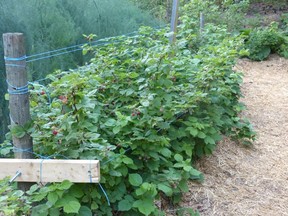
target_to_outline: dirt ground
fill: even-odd
[[[191,207],[198,210],[201,216],[237,216],[251,215],[256,216],[281,216],[288,215],[288,61],[273,54],[267,61],[259,62],[255,62],[245,59],[239,60],[236,69],[242,71],[245,75],[242,89],[244,96],[243,101],[247,106],[247,110],[242,114],[246,117],[250,119],[258,136],[252,148],[247,148],[238,145],[227,139],[219,144],[216,151],[212,155],[202,159],[197,164],[197,168],[205,174],[205,180],[201,185],[194,182],[190,182],[190,192],[185,195],[182,206]]]

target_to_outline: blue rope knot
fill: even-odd
[[[9,87],[13,89],[14,90],[9,90],[8,88],[8,93],[11,95],[20,95],[29,93],[28,84],[28,83],[24,86],[18,87],[12,85],[12,83],[11,85],[7,79],[6,81]]]
[[[27,56],[25,54],[24,56],[16,58],[17,57],[8,57],[4,56],[4,60],[7,61],[21,61],[26,60]]]

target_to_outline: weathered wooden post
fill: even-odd
[[[201,11],[200,16],[200,33],[202,33],[204,29],[204,15]]]
[[[178,21],[178,16],[179,4],[179,0],[173,0],[172,14],[171,21],[171,25],[170,30],[172,33],[172,34],[169,39],[171,44],[173,44],[175,42],[176,38],[177,29]]]
[[[3,34],[4,56],[6,68],[6,73],[8,89],[9,97],[9,107],[10,111],[11,127],[19,126],[21,127],[31,120],[30,112],[29,107],[29,101],[28,80],[26,68],[26,53],[25,48],[24,37],[22,33],[7,33]],[[20,159],[24,159],[33,158],[33,149],[32,138],[27,133],[23,136],[19,137],[13,136],[13,141],[15,156],[15,158]],[[31,183],[18,183],[19,189],[26,191],[31,187]]]

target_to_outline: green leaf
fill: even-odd
[[[157,185],[158,189],[165,193],[167,196],[172,196],[173,192],[172,188],[167,185],[163,183],[161,183]]]
[[[60,210],[56,208],[53,208],[49,209],[49,216],[60,216]]]
[[[170,150],[167,148],[162,148],[160,151],[160,153],[164,156],[168,158],[170,158],[172,154],[171,150]]]
[[[206,137],[205,133],[204,133],[200,131],[197,136],[202,139],[204,139]]]
[[[65,203],[63,207],[64,207],[63,209],[65,213],[78,213],[81,206],[79,202],[77,201],[67,201],[69,202]]]
[[[196,137],[197,133],[198,135],[198,130],[197,129],[192,127],[189,127],[185,130],[188,130],[190,134],[194,137]]]
[[[68,180],[64,180],[57,188],[60,190],[66,190],[70,188],[73,184],[74,183],[72,183]]]
[[[13,135],[18,138],[21,138],[25,136],[26,134],[26,132],[22,126],[13,126],[11,129],[11,131],[12,135]]]
[[[116,134],[120,132],[121,128],[120,126],[117,126],[113,128],[113,133]]]
[[[74,150],[70,149],[66,151],[66,155],[70,155],[69,156],[70,159],[74,158],[78,158],[79,156],[79,150]]]
[[[114,170],[110,170],[109,173],[111,176],[115,176],[119,177],[122,176],[121,172]]]
[[[9,101],[9,94],[5,94],[4,99],[5,97],[5,100]]]
[[[31,186],[29,190],[30,191],[25,192],[29,195],[32,195],[33,193],[39,189],[39,188],[38,184],[35,184]]]
[[[52,192],[48,194],[47,198],[49,202],[53,205],[57,202],[58,198],[59,198],[56,192]]]
[[[141,104],[145,107],[149,107],[150,103],[148,100],[143,100],[145,101],[141,101]]]
[[[141,176],[138,174],[129,174],[129,181],[131,185],[135,186],[139,186],[141,185],[143,181]]]
[[[78,212],[77,216],[92,216],[92,211],[86,206],[81,206],[79,210],[79,214]]]
[[[44,199],[47,195],[47,193],[39,193],[37,194],[32,196],[32,198],[34,202],[38,202]]]
[[[179,162],[183,161],[183,157],[179,154],[175,154],[174,157],[175,160]]]
[[[93,201],[91,205],[91,210],[95,210],[99,208],[98,204],[94,201]]]
[[[141,213],[147,216],[148,215],[150,215],[155,209],[154,202],[153,204],[153,199],[151,199],[145,198],[147,199],[139,200],[135,201],[133,205],[133,207],[138,208]]]
[[[132,207],[133,203],[131,201],[127,200],[123,200],[119,202],[118,205],[118,210],[121,211],[129,211]]]
[[[191,175],[194,176],[200,176],[202,173],[199,171],[195,169],[191,169],[190,172]]]
[[[204,140],[206,144],[213,144],[214,146],[215,142],[214,139],[209,136],[207,136],[207,138],[206,136]]]
[[[39,204],[41,205],[38,205],[32,208],[32,212],[31,216],[47,216],[48,214],[48,209],[49,209],[48,205],[44,204]]]
[[[78,202],[78,199],[72,196],[68,193],[69,194],[65,194],[62,198],[58,199],[59,200],[55,203],[55,207],[63,207],[69,202],[73,202],[71,201],[76,202]]]
[[[84,193],[82,189],[78,184],[74,184],[69,190],[69,194],[71,194],[71,196],[78,198],[82,198],[80,197],[84,196]]]
[[[178,185],[178,186],[182,192],[188,192],[189,190],[187,183],[187,181],[185,180],[181,180]]]
[[[128,165],[133,164],[133,160],[130,158],[126,157],[122,159],[123,163],[127,164]]]
[[[116,124],[116,120],[114,119],[110,119],[112,118],[108,119],[105,123],[105,126],[110,127],[117,125]]]

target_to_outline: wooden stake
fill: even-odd
[[[178,16],[179,4],[179,0],[173,0],[172,14],[171,21],[171,25],[170,30],[172,33],[172,35],[170,37],[170,43],[172,44],[176,41],[176,37],[178,21]]]
[[[29,97],[28,90],[23,87],[27,86],[28,82],[26,67],[26,62],[25,57],[26,53],[25,48],[24,37],[22,33],[7,33],[3,35],[3,40],[5,60],[6,70],[6,74],[8,86],[9,98],[9,104],[11,124],[12,128],[16,126],[23,126],[31,120],[29,108]],[[24,159],[29,158],[33,158],[33,154],[31,152],[33,151],[32,138],[27,134],[20,138],[13,136],[13,142],[15,149],[15,158],[19,158]],[[19,189],[24,190],[24,191],[28,190],[31,184],[29,183],[19,183]]]
[[[99,183],[100,179],[100,164],[98,160],[66,160],[44,159],[0,159],[0,178],[4,178],[8,176],[14,181],[19,182],[38,182],[42,183],[55,182],[61,182],[67,180],[77,183]],[[17,176],[16,173],[21,173]]]
[[[204,29],[204,15],[201,11],[200,16],[200,33],[202,33]]]

